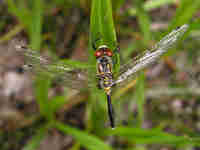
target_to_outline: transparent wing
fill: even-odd
[[[133,75],[140,70],[152,63],[163,54],[181,37],[185,32],[188,28],[188,25],[186,24],[184,25],[183,25],[177,29],[173,30],[172,32],[167,35],[162,39],[150,50],[145,51],[143,54],[138,57],[137,57],[126,64],[122,66],[120,70],[124,70],[125,67],[127,69],[124,71],[120,71],[120,75],[118,77],[116,81],[114,81],[114,84],[117,84],[122,82],[128,78]]]
[[[57,59],[50,60],[49,58],[40,56],[40,53],[37,51],[32,50],[24,46],[20,45],[16,45],[15,47],[17,52],[21,55],[25,56],[25,64],[23,67],[23,68],[26,72],[26,70],[36,73],[38,75],[42,73],[54,79],[56,79],[62,83],[60,84],[63,84],[72,88],[81,88],[85,86],[87,86],[87,71],[86,66],[82,68],[77,68],[76,65],[73,65],[67,64],[61,61],[55,60]]]

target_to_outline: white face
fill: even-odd
[[[105,45],[101,45],[97,48],[99,49],[103,48],[107,48],[109,47]]]

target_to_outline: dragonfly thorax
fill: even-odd
[[[112,74],[100,74],[102,75],[97,75],[98,81],[99,79],[98,85],[99,83],[99,88],[106,90],[104,89],[110,89],[111,88],[113,84],[112,85],[113,81],[113,77]]]
[[[97,59],[97,77],[99,81],[99,87],[105,89],[107,89],[111,87],[113,82],[113,76],[112,69],[113,65],[112,62],[112,58],[108,56],[104,55],[105,56],[102,56],[98,58]]]

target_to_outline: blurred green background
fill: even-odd
[[[186,149],[198,150],[200,146],[199,142],[200,120],[200,109],[199,105],[200,95],[199,77],[200,55],[199,51],[200,41],[200,0],[194,0],[111,0],[33,0],[0,0],[0,97],[0,150],[86,150],[107,150],[112,149],[135,150]],[[114,131],[110,129],[107,113],[106,101],[104,93],[96,88],[95,77],[95,63],[94,52],[91,47],[91,43],[98,35],[98,30],[102,30],[104,42],[114,49],[117,43],[120,47],[120,63],[124,64],[147,49],[149,49],[165,35],[177,27],[189,23],[189,29],[170,51],[154,64],[150,66],[136,78],[131,79],[122,85],[115,87],[112,94],[117,123],[117,127]],[[23,73],[17,68],[24,63],[24,58],[18,56],[14,50],[14,45],[11,41],[16,38],[25,40],[32,49],[40,51],[42,55],[46,55],[66,60],[68,65],[72,65],[76,68],[85,68],[89,73],[90,80],[94,82],[91,87],[74,90],[56,82],[44,76],[35,77],[35,73]],[[102,17],[106,23],[100,27],[97,22]]]

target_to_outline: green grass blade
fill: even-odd
[[[100,13],[102,14],[100,15],[101,19],[102,33],[103,38],[108,45],[109,46],[112,48],[115,48],[117,40],[116,39],[116,34],[115,30],[114,25],[112,14],[112,8],[110,0],[107,0],[103,1],[101,0],[101,6]]]
[[[145,11],[143,7],[144,3],[144,1],[142,0],[137,0],[133,2],[135,2],[136,6],[137,13],[136,14],[139,22],[140,30],[142,31],[144,39],[143,42],[145,46],[146,48],[151,38],[150,26],[151,22],[149,17],[147,13]],[[135,93],[139,115],[138,116],[138,125],[141,126],[142,126],[144,118],[144,105],[145,101],[144,92],[145,81],[145,77],[143,72],[142,71],[137,81],[136,89]]]
[[[92,50],[92,45],[96,44],[94,45],[97,47],[103,44],[108,45],[111,50],[115,50],[117,45],[116,33],[115,31],[114,24],[112,16],[112,8],[110,0],[104,0],[106,1],[98,0],[93,0],[92,3],[91,11],[90,24],[90,48],[89,53],[91,57],[89,60],[90,60],[92,64],[95,62],[95,57],[93,56],[94,52],[93,48]],[[116,59],[116,65],[119,65],[119,58],[116,53],[116,56],[115,54],[114,59]]]
[[[39,106],[40,112],[41,114],[49,120],[51,120],[53,116],[53,113],[50,108],[48,98],[48,90],[50,86],[50,82],[51,83],[47,76],[43,75],[42,75],[38,77],[37,78],[35,82],[35,93],[37,102]]]
[[[171,22],[169,29],[170,30],[171,30],[176,27],[186,23],[190,21],[194,15],[200,8],[200,2],[199,0],[195,0],[191,2],[192,1],[185,0],[181,0],[180,2],[180,6],[177,8],[175,17],[174,18]]]
[[[8,0],[7,2],[9,11],[16,15],[19,19],[25,26],[30,36],[31,42],[31,47],[34,49],[38,49],[40,48],[41,36],[42,25],[43,11],[43,2],[39,0],[32,1],[32,9],[28,9],[27,5],[26,7],[24,1],[19,1],[19,4],[13,2],[15,1],[11,0]]]
[[[96,68],[94,66],[86,62],[77,61],[77,60],[63,59],[64,60],[59,60],[58,66],[60,62],[61,64],[59,65],[65,64],[71,66],[73,69],[77,68],[82,69],[84,69],[93,68],[91,67]]]
[[[147,13],[146,14],[144,7],[143,9],[144,1],[142,0],[137,0],[132,2],[134,2],[135,5],[136,3],[136,9],[137,13],[136,14],[138,18],[140,28],[144,36],[144,44],[146,44],[147,45],[150,40],[152,36],[150,30],[150,26],[151,22],[149,17]]]
[[[135,94],[138,110],[138,114],[137,119],[138,117],[137,121],[138,119],[138,125],[141,127],[143,123],[144,117],[144,111],[145,95],[144,97],[145,89],[145,76],[143,72],[141,72],[138,78],[136,86]]]
[[[37,101],[39,105],[40,111],[43,116],[50,121],[51,120],[53,120],[53,111],[50,109],[48,97],[48,90],[50,86],[51,81],[49,80],[51,79],[44,75],[46,74],[41,73],[41,76],[38,76],[36,80],[35,92]],[[29,33],[31,41],[30,42],[31,48],[36,49],[40,49],[41,36],[43,12],[43,5],[42,1],[38,0],[36,0],[31,2],[33,6],[32,9],[32,14],[31,19],[32,17],[32,22],[29,27],[30,31]]]
[[[200,139],[196,138],[194,139],[189,137],[183,136],[177,136],[167,133],[164,132],[158,129],[153,129],[149,130],[140,128],[115,128],[117,129],[113,130],[106,131],[108,135],[114,135],[122,137],[127,140],[139,144],[161,144],[180,145],[185,145],[189,144],[194,145],[199,145],[198,141],[200,140]]]
[[[83,146],[87,149],[90,150],[111,150],[112,148],[110,147],[102,141],[96,137],[85,132],[83,132],[79,130],[57,122],[55,125],[55,127],[66,134],[69,134],[70,135],[76,140]]]
[[[116,34],[113,21],[112,14],[112,8],[110,0],[104,0],[106,1],[98,0],[93,0],[92,3],[91,15],[90,26],[90,41],[93,42],[97,42],[97,47],[99,46],[98,44],[107,44],[109,47],[114,48],[116,45]],[[96,41],[96,40],[100,38],[100,42]],[[90,44],[92,44],[91,42]]]
[[[93,42],[97,41],[95,40],[99,38],[99,34],[102,33],[102,29],[100,23],[101,25],[101,20],[99,19],[102,19],[98,16],[100,16],[100,8],[101,10],[100,3],[102,1],[98,0],[92,0],[91,12],[90,21],[90,48],[92,48],[92,42]]]
[[[90,50],[89,52],[90,54],[94,54],[94,50],[92,50],[92,44],[94,44],[95,42],[96,47],[97,47],[104,44],[105,45],[107,45],[111,50],[115,51],[117,47],[117,41],[112,14],[112,8],[111,1],[109,0],[101,1],[103,0],[93,0],[92,3],[91,13],[90,22]],[[114,53],[113,59],[114,63],[114,72],[117,72],[119,68],[119,64],[120,62],[118,53]],[[94,56],[93,59],[94,61]]]
[[[35,0],[33,1],[32,16],[32,23],[30,25],[30,31],[31,47],[35,49],[40,49],[40,44],[42,40],[41,33],[42,29],[42,25],[43,11],[43,2],[40,0]]]

